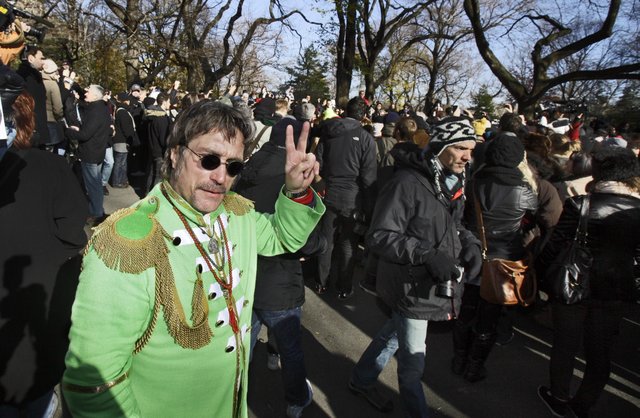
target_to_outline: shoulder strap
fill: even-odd
[[[590,204],[590,196],[588,193],[583,199],[581,205],[578,226],[576,232],[575,240],[579,241],[582,245],[586,244],[587,236],[587,227]]]
[[[487,261],[487,243],[486,239],[485,230],[482,213],[479,200],[477,196],[475,188],[475,183],[473,188],[472,186],[472,192],[474,200],[474,207],[476,214],[478,225],[482,249],[482,258]]]
[[[246,158],[250,157],[253,151],[259,142],[264,133],[269,127],[270,126],[264,126],[245,151],[246,155]]]

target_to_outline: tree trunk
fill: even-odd
[[[344,108],[348,102],[355,60],[356,46],[356,20],[357,0],[348,0],[346,7],[346,15],[343,9],[338,11],[340,23],[340,27],[337,45],[336,91],[336,102],[338,106]],[[341,8],[344,4],[340,1],[336,1],[336,9]]]

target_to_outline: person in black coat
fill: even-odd
[[[300,258],[312,255],[323,250],[327,242],[316,227],[304,247],[294,254],[287,254],[271,257],[258,256],[256,286],[254,298],[251,338],[251,353],[255,345],[260,329],[263,324],[269,328],[269,358],[277,361],[280,357],[285,394],[290,409],[301,409],[308,405],[311,399],[307,381],[301,342],[301,312],[305,299],[305,289]],[[292,118],[284,118],[274,125],[268,142],[252,155],[234,188],[236,192],[255,202],[255,210],[265,213],[275,213],[275,201],[282,190],[286,157],[285,141],[287,127],[292,126],[294,131],[294,138],[298,138],[303,124]]]
[[[447,118],[433,128],[429,147],[424,154],[420,149],[393,148],[392,152],[397,169],[379,194],[366,241],[368,248],[379,257],[376,287],[378,295],[391,310],[391,317],[380,330],[353,369],[349,386],[351,391],[366,398],[376,409],[390,411],[392,403],[381,398],[374,387],[377,377],[391,357],[397,352],[400,395],[403,402],[403,416],[427,417],[428,409],[422,386],[426,352],[427,323],[431,320],[451,320],[457,316],[462,292],[461,266],[476,275],[481,262],[479,242],[462,224],[464,201],[464,177],[475,143],[475,134],[470,122],[462,118]]]
[[[347,299],[353,295],[352,281],[354,266],[354,254],[359,237],[354,231],[357,217],[370,219],[375,199],[375,185],[377,172],[375,143],[373,137],[363,129],[360,121],[366,114],[366,106],[360,97],[349,100],[346,110],[346,119],[336,118],[325,121],[320,126],[320,141],[316,152],[320,168],[320,175],[325,183],[325,203],[327,210],[321,221],[322,232],[327,239],[328,246],[326,251],[318,256],[318,275],[316,289],[317,293],[325,293],[329,284],[332,263],[337,263],[337,275],[336,286],[339,299]]]
[[[161,93],[157,96],[155,104],[151,104],[145,110],[145,119],[142,123],[146,126],[143,130],[147,137],[143,139],[148,148],[148,158],[146,171],[147,177],[145,194],[149,192],[153,187],[162,180],[161,170],[166,149],[166,142],[169,132],[171,122],[167,113],[170,108],[170,103],[168,95]]]
[[[25,80],[26,84],[25,88],[28,93],[32,95],[35,103],[34,111],[36,123],[36,128],[32,137],[32,142],[35,147],[45,148],[50,142],[47,122],[46,99],[46,92],[42,76],[40,72],[43,68],[45,58],[41,49],[34,46],[29,46],[23,53],[23,60],[18,68],[17,73]]]
[[[526,177],[522,170],[526,165],[524,144],[517,137],[502,134],[488,143],[485,154],[485,164],[476,171],[466,190],[465,219],[467,227],[476,237],[480,237],[480,232],[476,202],[480,205],[487,243],[487,258],[498,258],[510,260],[519,260],[525,258],[523,219],[532,220],[538,207],[538,197],[536,193],[536,186],[532,176]],[[497,336],[497,325],[503,306],[487,302],[481,298],[479,293],[481,277],[477,274],[469,277],[465,285],[460,314],[456,321],[453,334],[454,356],[452,363],[452,371],[459,375],[463,374],[466,381],[475,382],[483,379],[487,376],[484,364],[489,355]]]
[[[82,127],[70,126],[67,130],[67,135],[73,140],[79,142],[78,155],[81,161],[83,178],[89,199],[90,207],[90,218],[88,222],[92,224],[104,217],[103,200],[104,200],[101,169],[105,157],[106,149],[112,135],[111,118],[106,103],[103,99],[103,88],[98,85],[90,85],[85,94],[85,102],[80,108],[82,123]]]
[[[67,350],[71,310],[80,268],[80,251],[86,243],[87,238],[83,228],[87,214],[87,202],[73,174],[64,158],[32,147],[30,140],[34,125],[32,116],[34,103],[30,95],[22,92],[24,81],[5,66],[0,67],[0,90],[8,139],[0,142],[0,180],[0,278],[2,282],[0,289],[0,416],[44,416],[49,407],[55,408],[59,402],[54,393],[54,386],[60,382],[64,368],[64,357]]]
[[[550,361],[550,387],[539,386],[538,394],[555,416],[563,416],[571,410],[576,417],[587,417],[590,409],[595,405],[608,380],[611,368],[611,348],[624,312],[624,301],[636,302],[639,292],[637,278],[637,263],[640,257],[640,163],[631,150],[615,147],[604,147],[594,153],[592,160],[594,182],[588,187],[590,204],[587,220],[587,247],[591,253],[593,261],[588,275],[590,296],[582,302],[566,305],[552,294],[553,342]],[[547,268],[561,251],[569,245],[576,235],[581,206],[586,196],[577,196],[566,199],[563,212],[550,240],[543,250],[538,265],[538,274],[544,275]],[[586,365],[584,376],[573,396],[570,389],[574,371],[575,357],[582,346],[584,350]]]
[[[129,96],[125,93],[121,93],[116,96],[117,104],[114,120],[114,125],[115,131],[113,139],[114,159],[114,165],[112,175],[112,187],[117,188],[125,188],[129,186],[128,178],[127,159],[129,146],[138,146],[140,141],[137,135],[134,119],[128,110],[129,100]]]

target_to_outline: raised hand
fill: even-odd
[[[286,144],[285,185],[287,190],[295,193],[304,191],[309,187],[315,176],[319,174],[319,165],[313,153],[306,153],[306,147],[309,130],[309,122],[304,122],[297,146],[294,144],[293,129],[291,125],[287,126],[286,133]]]

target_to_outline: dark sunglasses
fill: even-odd
[[[242,171],[244,167],[244,162],[237,160],[233,160],[222,162],[219,156],[215,154],[208,154],[202,155],[190,149],[187,145],[182,145],[186,148],[199,158],[201,165],[205,170],[212,171],[218,168],[222,164],[226,165],[226,169],[229,176],[234,177],[238,175]]]

